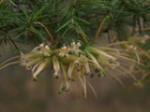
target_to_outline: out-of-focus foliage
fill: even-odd
[[[150,0],[35,0],[23,0],[25,1],[19,0],[1,0],[0,7],[0,31],[4,32],[8,35],[14,40],[18,39],[23,41],[28,40],[35,40],[41,42],[45,41],[48,39],[52,41],[52,34],[54,39],[60,39],[62,44],[62,42],[71,41],[75,39],[79,39],[87,37],[93,37],[96,30],[99,26],[98,27],[100,21],[101,23],[104,18],[105,20],[104,25],[101,25],[104,30],[111,30],[116,31],[118,36],[119,40],[123,40],[127,38],[128,34],[127,26],[135,27],[135,22],[139,22],[139,18],[143,18],[145,21],[149,17],[150,9]]]

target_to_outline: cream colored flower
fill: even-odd
[[[59,56],[61,57],[68,56],[70,51],[70,48],[64,45],[59,51]]]

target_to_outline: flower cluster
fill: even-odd
[[[63,47],[54,49],[50,48],[48,45],[42,44],[35,48],[29,53],[21,55],[21,61],[22,65],[31,70],[33,75],[33,79],[37,79],[37,77],[44,69],[50,65],[52,68],[53,73],[54,77],[62,77],[63,81],[62,82],[63,86],[62,89],[68,90],[71,84],[72,79],[73,80],[77,80],[78,79],[80,81],[86,95],[86,88],[87,82],[86,77],[87,75],[96,74],[99,76],[105,76],[107,73],[107,71],[116,69],[119,70],[123,68],[124,73],[126,69],[122,66],[119,60],[120,59],[127,61],[134,64],[138,62],[137,61],[125,55],[125,56],[119,51],[117,49],[117,51],[113,48],[107,48],[101,47],[103,48],[98,48],[94,46],[83,46],[83,48],[80,47],[82,47],[80,42],[73,42],[68,45],[64,45]],[[130,45],[131,49],[137,49],[133,47],[131,46]],[[138,59],[139,62],[139,58],[138,55],[136,55]]]
[[[80,49],[81,45],[81,43],[79,42],[75,43],[77,42],[72,42],[71,44],[67,46],[65,44],[61,49],[60,47],[59,54],[60,57],[69,56],[70,53],[78,55],[81,51]]]
[[[37,53],[38,51],[39,54],[43,54],[45,56],[50,56],[50,47],[47,45],[43,43],[33,49],[32,51]]]

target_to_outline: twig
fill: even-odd
[[[95,40],[97,40],[101,33],[103,29],[103,27],[107,17],[109,16],[107,15],[105,16],[104,17],[102,21],[101,21],[97,31],[95,36]]]

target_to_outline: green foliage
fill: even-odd
[[[4,1],[1,1],[0,6],[0,30],[4,31],[9,34],[13,34],[12,38],[22,39],[24,43],[25,40],[37,40],[38,42],[42,42],[48,40],[52,40],[52,35],[54,35],[54,40],[62,40],[62,42],[68,41],[72,41],[72,36],[76,40],[81,39],[85,41],[85,38],[90,37],[94,37],[95,30],[98,28],[99,20],[101,21],[101,18],[107,15],[107,19],[104,27],[109,30],[113,30],[117,32],[119,40],[123,40],[127,38],[128,34],[127,26],[135,21],[129,18],[132,16],[140,17],[145,16],[150,12],[149,4],[150,6],[149,0],[92,0],[42,0],[44,1],[38,0],[23,0],[25,1],[17,0],[8,0]]]

